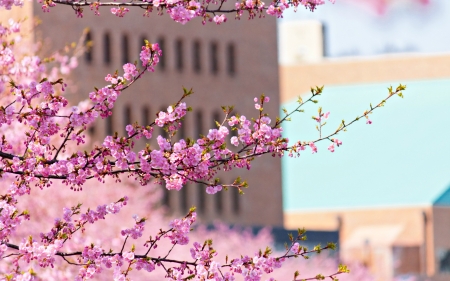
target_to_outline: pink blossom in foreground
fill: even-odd
[[[330,152],[334,152],[335,150],[334,144],[331,144],[328,148],[328,149]]]
[[[170,256],[173,250],[189,243],[193,224],[197,218],[194,207],[186,216],[171,220],[167,227],[154,226],[140,214],[129,215],[127,219],[118,219],[124,210],[133,206],[129,201],[141,199],[148,203],[152,197],[143,186],[127,192],[136,198],[116,193],[124,190],[122,185],[113,185],[111,181],[118,183],[127,178],[148,186],[153,183],[165,184],[167,190],[181,190],[188,183],[202,183],[206,193],[213,194],[228,188],[236,188],[241,192],[248,184],[237,179],[229,183],[216,179],[219,171],[236,169],[251,169],[251,163],[266,153],[279,158],[286,152],[294,158],[308,145],[313,153],[317,153],[316,143],[328,139],[333,141],[332,145],[340,146],[342,142],[332,138],[348,125],[343,121],[338,130],[312,140],[297,141],[292,144],[282,136],[281,124],[305,104],[300,101],[298,107],[281,118],[271,118],[263,111],[270,98],[264,95],[254,99],[258,110],[254,117],[233,115],[230,109],[224,108],[224,118],[222,123],[208,131],[207,135],[192,139],[173,139],[182,124],[183,119],[189,110],[184,100],[192,92],[185,89],[181,99],[164,110],[149,124],[127,124],[125,137],[118,134],[105,137],[102,146],[86,147],[86,130],[96,119],[110,116],[118,97],[145,73],[154,71],[161,52],[158,45],[146,42],[140,53],[142,68],[128,63],[123,66],[123,73],[108,74],[105,78],[106,85],[89,93],[89,99],[71,107],[63,94],[67,85],[60,76],[67,74],[78,63],[67,56],[55,56],[57,67],[47,74],[41,60],[37,56],[18,55],[15,45],[8,37],[20,31],[19,23],[12,22],[0,28],[0,64],[5,79],[0,80],[1,89],[7,94],[1,96],[0,118],[1,147],[0,166],[4,190],[0,197],[0,253],[6,262],[0,264],[3,278],[14,280],[85,280],[101,278],[107,271],[114,280],[131,280],[136,269],[150,272],[162,270],[163,274],[159,279],[179,280],[189,278],[196,280],[234,280],[238,275],[247,280],[261,280],[265,274],[273,274],[292,258],[309,254],[305,249],[299,246],[301,235],[292,239],[285,252],[272,253],[270,249],[235,255],[218,260],[219,254],[210,240],[194,243],[190,251],[191,257],[180,259],[178,255]],[[153,127],[163,128],[170,136],[155,136],[158,146],[137,150],[133,141],[141,137],[153,138]],[[263,3],[256,1],[244,1],[238,5],[263,12]],[[70,188],[82,194],[75,203],[62,196]],[[120,222],[114,234],[104,230],[113,225],[104,222],[111,219]],[[198,13],[199,3],[190,1],[190,10],[176,15]],[[166,1],[168,5],[185,9],[184,2]],[[327,273],[329,278],[348,271],[340,269]],[[94,195],[102,186],[112,189],[99,196]],[[150,207],[144,204],[132,211],[142,212]],[[400,85],[387,99],[405,89]],[[312,97],[320,94],[321,88],[312,90]],[[42,213],[53,219],[39,221]],[[128,244],[129,240],[145,239],[140,243]],[[328,118],[319,108],[319,119]],[[143,234],[149,227],[153,230],[150,234]],[[374,109],[357,118],[367,117]],[[58,210],[50,210],[53,205],[58,205]],[[233,150],[228,147],[229,139],[233,146]],[[335,247],[326,245],[322,250]],[[37,270],[41,276],[34,277]],[[309,1],[305,6],[315,4]],[[150,211],[151,216],[159,215]]]
[[[227,21],[227,19],[225,15],[226,14],[222,14],[222,15],[219,16],[219,15],[214,16],[213,21],[218,25]]]

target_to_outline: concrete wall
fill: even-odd
[[[430,207],[422,206],[412,206],[410,207],[362,208],[354,209],[302,212],[301,211],[285,213],[285,227],[289,229],[299,228],[327,230],[334,230],[339,229],[339,255],[345,261],[357,261],[367,266],[378,280],[389,280],[397,274],[426,274],[432,277],[434,273],[429,265],[434,263],[432,257],[434,253],[433,243],[434,223]],[[443,231],[439,236],[446,241],[450,241]],[[427,222],[424,221],[424,213],[427,214]]]
[[[433,209],[433,227],[434,255],[430,261],[429,268],[435,272],[435,280],[450,280],[450,272],[440,270],[440,262],[444,257],[450,250],[450,207],[434,206]]]
[[[359,84],[392,81],[403,81],[403,83],[412,80],[424,80],[450,77],[450,54],[432,55],[408,55],[387,56],[381,56],[366,58],[327,59],[320,62],[314,63],[285,66],[280,66],[280,90],[282,103],[287,102],[302,94],[309,93],[310,87],[321,86],[339,85]]]

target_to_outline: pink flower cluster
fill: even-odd
[[[63,209],[63,219],[57,218],[54,223],[53,228],[49,232],[40,234],[41,240],[43,242],[47,245],[54,243],[58,240],[70,239],[75,232],[88,223],[92,224],[99,220],[104,220],[107,214],[115,214],[119,212],[127,203],[129,197],[124,197],[119,200],[108,205],[101,205],[97,206],[96,210],[88,209],[85,213],[81,214],[79,219],[75,220],[72,219],[73,216],[79,214],[80,210],[81,204],[75,207]]]
[[[10,10],[13,6],[17,6],[21,7],[23,4],[23,0],[3,0],[1,1],[0,2],[0,7],[4,7],[5,9]]]
[[[17,209],[15,205],[16,205],[17,201],[13,196],[4,196],[0,201],[0,244],[8,240],[8,238],[16,229],[23,221],[29,219],[29,215],[25,212],[20,213]],[[2,249],[2,253],[4,252]]]
[[[215,15],[213,19],[214,22],[218,25],[219,25],[227,21],[226,15],[224,14],[220,15],[219,17],[219,15]]]
[[[52,266],[55,261],[55,255],[59,249],[61,249],[63,245],[63,240],[59,240],[57,239],[53,241],[53,243],[46,245],[41,245],[37,242],[36,242],[30,237],[19,244],[19,251],[20,255],[17,259],[21,259],[29,263],[33,260],[38,262],[39,266],[44,267]]]
[[[197,215],[196,212],[190,212],[185,218],[181,219],[175,219],[171,221],[169,225],[171,229],[171,231],[165,236],[171,240],[172,244],[184,245],[188,244],[189,240],[188,235],[191,230],[191,226],[196,220]]]
[[[173,20],[180,23],[184,25],[185,24],[191,20],[196,17],[201,16],[201,7],[200,3],[192,0],[188,2],[181,1],[174,5],[168,8],[168,12]]]
[[[342,141],[341,141],[337,139],[331,139],[332,143],[328,148],[328,149],[330,152],[334,152],[335,149],[334,144],[335,146],[335,143],[338,148],[341,144],[342,146]]]
[[[320,112],[319,116],[314,116],[313,119],[315,120],[319,123],[323,121],[328,119],[330,114],[330,112],[325,112],[327,113]]]
[[[214,186],[209,186],[206,188],[206,192],[209,194],[214,194],[221,191],[222,190],[222,186],[221,185],[218,185]]]
[[[284,262],[285,258],[276,258],[272,257],[268,254],[264,253],[256,253],[254,257],[245,256],[241,258],[234,259],[231,261],[231,265],[230,269],[231,273],[228,278],[223,279],[226,280],[235,280],[233,275],[237,273],[243,276],[245,280],[252,281],[260,281],[263,274],[267,274],[273,272],[273,270],[281,267],[283,262]]]
[[[154,67],[159,63],[159,58],[162,54],[162,52],[157,43],[155,44],[147,44],[141,48],[140,57],[142,64],[147,70],[152,72],[154,71]]]
[[[124,7],[121,7],[117,8],[111,8],[111,13],[119,17],[124,17],[127,12],[128,14],[129,10],[129,9]],[[98,13],[97,14],[98,16]]]
[[[180,119],[186,115],[187,110],[186,103],[182,102],[183,103],[180,103],[174,108],[171,106],[168,107],[166,112],[162,111],[159,112],[157,117],[155,121],[156,125],[160,127],[168,126],[169,133],[170,132],[176,131],[176,130],[181,124],[179,123]]]
[[[135,216],[134,218],[136,222],[134,226],[131,228],[122,230],[121,233],[122,236],[129,236],[133,238],[133,239],[137,239],[140,237],[141,237],[145,227],[145,219],[140,219],[139,217]]]

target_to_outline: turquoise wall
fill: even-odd
[[[404,93],[404,98],[392,97],[383,108],[378,109],[370,116],[374,124],[368,125],[362,119],[337,137],[344,143],[332,153],[328,151],[329,142],[318,143],[319,154],[312,154],[308,147],[299,158],[282,157],[283,202],[285,211],[346,208],[432,204],[446,189],[450,182],[450,79],[445,80],[402,82],[407,84],[407,89]],[[319,97],[319,104],[310,104],[305,107],[305,113],[300,113],[293,117],[293,121],[284,124],[285,136],[292,140],[311,140],[317,138],[316,123],[310,116],[317,115],[318,105],[331,112],[328,123],[324,128],[325,133],[334,131],[342,119],[350,121],[370,107],[370,103],[375,104],[387,96],[389,85],[397,86],[399,82],[372,84],[325,87],[323,95]],[[293,101],[283,105],[288,109],[293,107],[297,104]]]

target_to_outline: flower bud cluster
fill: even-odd
[[[28,220],[29,216],[27,212],[20,213],[16,207],[17,201],[14,196],[3,196],[0,200],[0,243],[7,241],[9,237],[24,220]],[[4,251],[1,247],[0,251],[1,255]]]
[[[20,256],[17,258],[23,260],[29,263],[33,260],[38,262],[39,266],[44,267],[52,266],[55,261],[56,254],[59,249],[63,246],[63,240],[56,239],[50,244],[46,245],[42,245],[35,241],[33,241],[32,237],[30,237],[19,244],[19,250]]]

